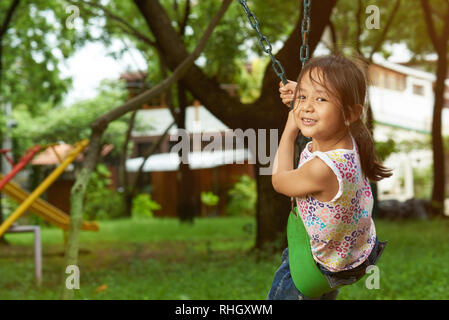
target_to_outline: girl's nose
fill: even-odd
[[[302,110],[305,112],[313,112],[314,106],[313,108],[313,104],[311,100],[307,100],[302,103]]]

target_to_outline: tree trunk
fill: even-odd
[[[442,115],[442,111],[444,103],[444,95],[447,66],[447,59],[446,52],[443,48],[438,55],[437,70],[437,76],[435,88],[435,96],[434,109],[432,123],[432,137],[433,159],[433,175],[434,175],[431,206],[432,215],[444,216],[445,181],[445,162],[441,128]]]
[[[200,200],[196,191],[193,171],[190,168],[188,163],[181,162],[177,173],[178,199],[177,211],[180,222],[194,223],[194,216],[200,211]],[[177,128],[185,131],[186,127],[185,117],[186,118],[187,99],[186,90],[181,83],[178,83],[178,94],[179,116],[177,119]]]
[[[134,195],[131,192],[129,183],[128,174],[126,168],[126,162],[128,154],[128,146],[131,138],[131,134],[134,127],[136,112],[137,114],[137,110],[132,112],[131,117],[129,121],[125,139],[121,154],[119,168],[119,184],[123,190],[123,199],[125,206],[125,217],[131,217],[132,205],[132,200]]]
[[[74,186],[72,187],[71,194],[70,222],[68,236],[65,251],[65,260],[62,280],[64,278],[61,296],[61,300],[66,300],[73,299],[74,294],[73,289],[69,289],[66,285],[65,281],[66,277],[66,268],[69,266],[78,266],[79,238],[79,234],[83,218],[82,214],[83,208],[83,202],[91,174],[95,169],[98,157],[101,150],[101,138],[107,126],[108,125],[97,128],[93,129],[89,145],[87,155],[84,161],[82,170],[76,179]]]
[[[428,35],[438,56],[437,65],[436,80],[434,90],[435,99],[434,102],[434,109],[432,123],[432,137],[433,159],[433,186],[431,204],[431,215],[444,216],[445,180],[445,172],[444,153],[441,128],[442,110],[444,103],[445,85],[448,63],[447,49],[449,38],[449,3],[446,3],[446,8],[441,34],[437,34],[435,23],[432,19],[432,9],[429,2],[422,0],[420,1],[423,11]]]

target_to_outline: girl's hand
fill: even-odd
[[[300,108],[296,108],[290,111],[289,112],[288,117],[285,128],[284,129],[284,134],[288,135],[290,138],[295,139],[298,135],[300,131],[300,128],[296,120],[297,119],[299,115],[297,114],[299,109]]]
[[[290,107],[290,102],[293,101],[295,91],[297,83],[293,81],[289,80],[288,79],[288,82],[285,86],[281,81],[279,85],[280,98],[281,98],[283,103],[289,107]]]

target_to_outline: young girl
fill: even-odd
[[[391,175],[390,171],[375,160],[375,155],[373,139],[362,120],[363,108],[367,88],[363,72],[350,60],[341,56],[333,55],[313,58],[304,66],[296,82],[290,81],[286,86],[280,84],[280,95],[283,102],[288,105],[294,100],[294,107],[289,114],[273,165],[272,183],[275,190],[284,195],[296,198],[297,208],[309,236],[312,254],[317,266],[327,279],[331,288],[344,284],[351,284],[362,278],[368,266],[376,263],[386,244],[377,240],[375,225],[371,217],[373,198],[369,181],[378,181]],[[288,247],[282,253],[282,263],[276,273],[267,299],[308,299],[295,286],[291,278],[288,254]],[[298,167],[293,169],[294,142],[300,131],[303,136],[313,138],[301,153]],[[339,290],[335,290],[322,296],[321,299],[335,299]]]

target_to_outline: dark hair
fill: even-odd
[[[316,82],[329,91],[330,95],[338,99],[334,102],[342,108],[343,116],[345,119],[353,112],[356,105],[365,106],[367,83],[365,73],[358,67],[356,63],[349,59],[340,55],[326,55],[312,58],[305,64],[298,77],[297,82],[297,87],[295,91],[295,98],[302,78],[307,74],[312,82]],[[362,169],[364,175],[373,181],[378,181],[391,176],[392,174],[391,170],[383,166],[376,155],[374,143],[372,135],[361,118],[351,124],[349,129],[356,141],[359,150]],[[312,70],[318,70],[318,75],[319,79],[312,79]],[[325,83],[329,84],[326,87]]]

